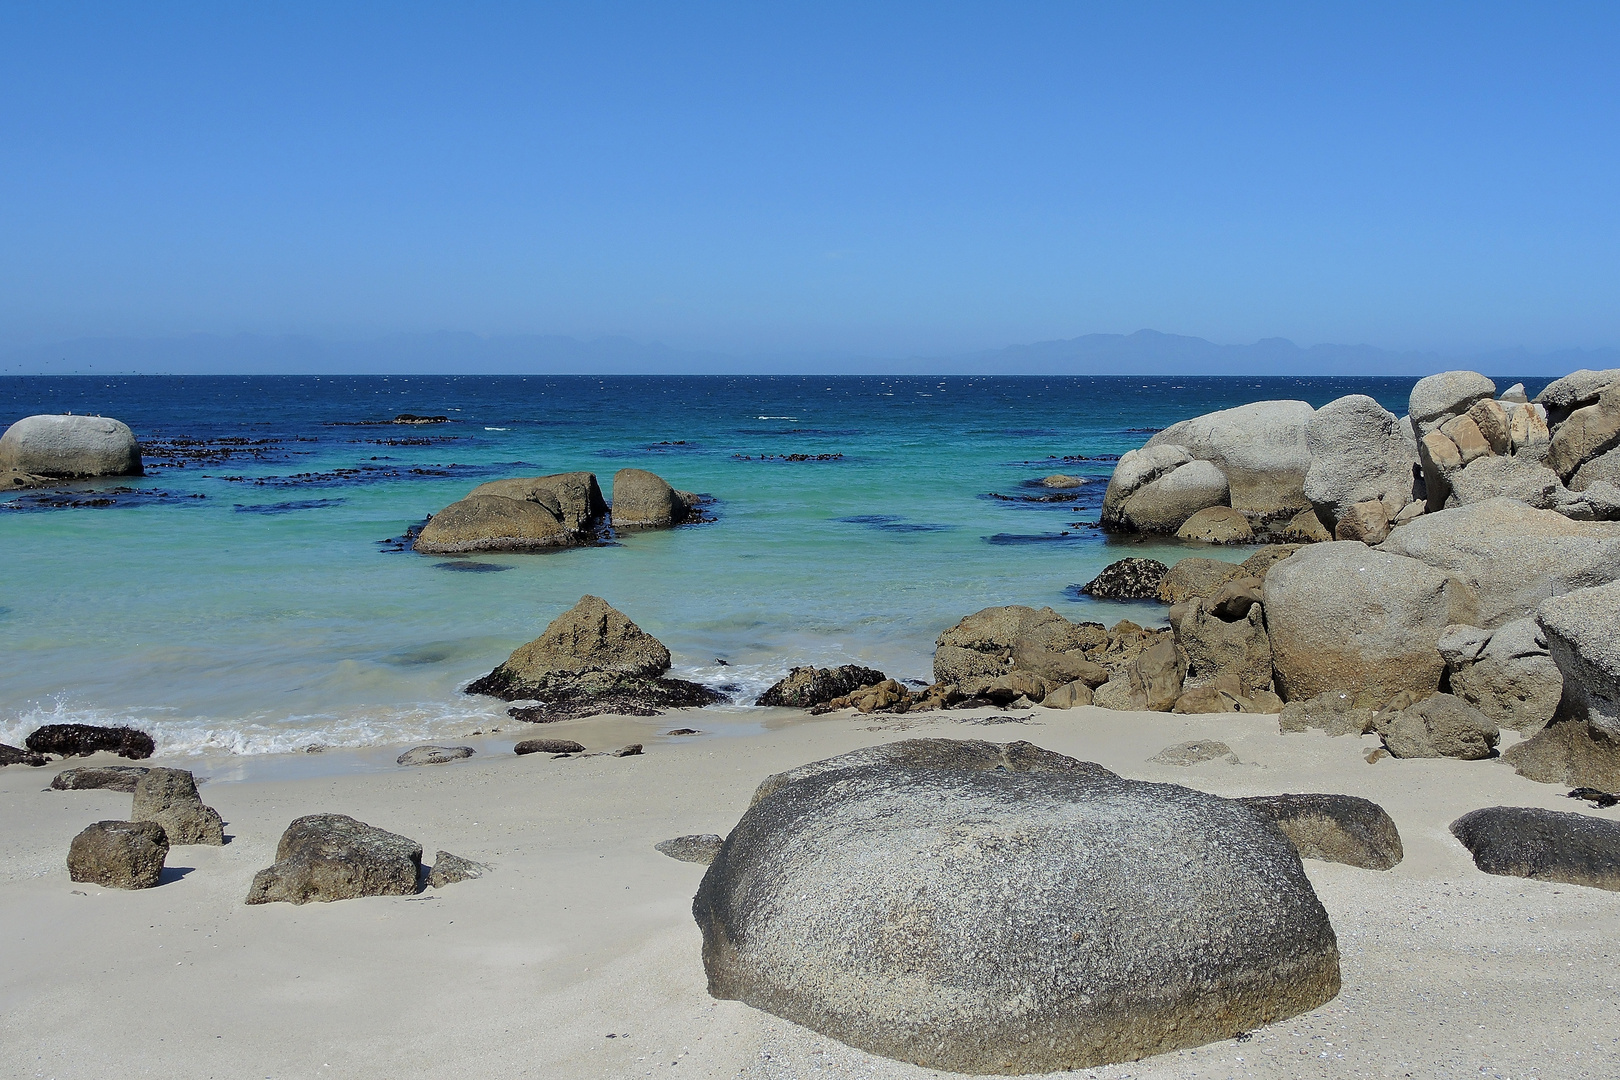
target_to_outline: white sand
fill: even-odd
[[[1345,987],[1329,1005],[1251,1036],[1130,1064],[1061,1075],[1109,1077],[1620,1077],[1620,893],[1482,875],[1446,828],[1460,814],[1483,805],[1529,805],[1604,815],[1492,762],[1362,760],[1374,740],[1276,734],[1275,717],[1202,717],[1034,709],[1023,724],[973,726],[959,712],[888,720],[775,713],[771,731],[719,711],[647,719],[599,718],[524,731],[576,738],[594,749],[645,741],[644,757],[559,760],[511,755],[511,739],[467,739],[483,752],[469,761],[434,767],[344,771],[394,755],[255,763],[233,782],[229,769],[174,762],[214,777],[202,793],[227,819],[228,846],[174,848],[168,864],[189,870],[152,891],[121,892],[70,883],[63,863],[72,836],[91,821],[128,816],[128,794],[42,791],[56,769],[0,769],[0,1076],[51,1077],[916,1077],[939,1074],[867,1055],[739,1004],[708,998],[689,902],[704,868],[662,857],[651,845],[676,834],[728,831],[766,774],[877,741],[921,735],[1032,741],[1139,778],[1177,782],[1228,796],[1314,790],[1362,795],[1383,804],[1400,826],[1407,858],[1390,873],[1306,862],[1340,939]],[[494,867],[486,877],[411,898],[371,898],[330,904],[243,906],[249,882],[293,817],[326,810],[350,815]],[[1223,739],[1243,761],[1176,768],[1146,761],[1166,745],[1192,738]],[[746,734],[663,738],[657,733],[679,725]]]

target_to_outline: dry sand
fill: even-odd
[[[739,1004],[707,997],[689,902],[704,868],[660,856],[651,845],[676,834],[728,831],[766,774],[863,745],[920,735],[1031,741],[1138,778],[1176,782],[1228,796],[1314,790],[1368,796],[1391,812],[1405,841],[1405,862],[1386,874],[1307,860],[1308,871],[1331,916],[1343,955],[1343,993],[1323,1008],[1236,1040],[1066,1077],[1620,1077],[1620,893],[1480,874],[1446,827],[1463,812],[1486,805],[1530,805],[1602,815],[1495,762],[1362,760],[1373,740],[1278,734],[1274,717],[1112,713],[1093,709],[1014,713],[1024,722],[977,726],[963,712],[888,719],[787,713],[707,711],[649,719],[600,718],[544,728],[598,750],[641,740],[646,755],[558,760],[511,755],[512,738],[466,739],[480,754],[452,765],[397,769],[383,753],[230,764],[172,762],[212,778],[201,791],[227,820],[228,846],[174,848],[163,886],[129,894],[70,882],[63,862],[72,836],[91,821],[128,816],[128,794],[43,791],[55,769],[0,769],[0,1074],[9,1077],[849,1077],[908,1078],[943,1075],[864,1054]],[[341,812],[495,867],[486,877],[415,897],[248,907],[241,900],[290,819],[321,811]],[[1166,745],[1194,738],[1222,739],[1242,760],[1179,768],[1147,761]],[[660,737],[678,725],[706,729],[702,737]]]

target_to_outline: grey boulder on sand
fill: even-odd
[[[143,471],[140,448],[130,428],[118,420],[93,416],[47,414],[26,417],[12,424],[0,438],[0,472],[12,470],[24,474],[66,478],[112,475],[140,475]]]
[[[224,844],[223,824],[220,814],[200,800],[193,774],[188,771],[165,768],[151,768],[138,778],[134,787],[132,821],[155,821],[164,828],[169,843],[173,845],[201,845],[220,846]]]
[[[475,751],[472,747],[458,746],[423,745],[410,749],[397,757],[396,763],[403,766],[418,766],[443,764],[468,758],[474,755]]]
[[[147,767],[129,766],[106,766],[102,767],[83,767],[64,770],[54,777],[50,785],[53,790],[76,790],[105,789],[128,793],[133,793],[139,779],[149,771]]]
[[[1446,668],[1436,643],[1448,624],[1475,622],[1474,591],[1455,578],[1418,561],[1374,550],[1358,542],[1342,541],[1308,546],[1274,567],[1264,581],[1263,598],[1278,692],[1287,702],[1313,697],[1325,691],[1346,691],[1361,704],[1378,708],[1403,689],[1421,697],[1435,691]]]
[[[1364,798],[1337,794],[1284,794],[1243,798],[1238,801],[1263,813],[1274,821],[1302,857],[1341,863],[1371,870],[1387,870],[1400,863],[1404,854],[1402,842],[1394,822],[1382,807]]]
[[[92,824],[74,837],[67,860],[71,880],[122,889],[142,889],[159,885],[170,843],[161,825],[150,821],[133,822],[108,820]]]
[[[1477,709],[1451,694],[1436,693],[1395,713],[1375,718],[1387,750],[1396,758],[1430,758],[1447,757],[1476,761],[1491,756],[1499,739],[1499,728]]]
[[[666,856],[680,861],[708,865],[719,851],[724,839],[716,834],[693,834],[673,838],[656,844],[655,849]]]
[[[1239,759],[1225,743],[1212,740],[1194,740],[1173,745],[1166,748],[1149,760],[1154,763],[1182,767],[1188,767],[1215,760],[1223,760],[1230,764],[1237,764]]]
[[[691,509],[687,496],[677,490],[656,474],[642,469],[626,468],[615,473],[612,486],[611,523],[615,528],[628,529],[667,528],[685,521]]]
[[[246,904],[326,902],[375,895],[412,895],[418,890],[423,850],[421,844],[341,814],[315,814],[293,820],[278,843],[275,864],[254,875]]]
[[[1452,693],[1476,708],[1499,725],[1527,732],[1538,730],[1554,716],[1562,695],[1564,680],[1549,650],[1543,630],[1533,618],[1513,621],[1494,631],[1471,627],[1448,627],[1439,644],[1447,663]]]
[[[1581,814],[1536,808],[1499,806],[1475,810],[1452,823],[1451,832],[1472,854],[1477,867],[1486,873],[1587,886],[1620,892],[1620,823]]]
[[[1575,718],[1582,719],[1595,731],[1611,739],[1620,740],[1620,583],[1566,593],[1544,601],[1537,610],[1537,621],[1544,630],[1551,656],[1563,677],[1564,698]]]
[[[977,1074],[1047,1072],[1124,1061],[1217,1040],[1317,1007],[1337,994],[1340,982],[1336,937],[1293,848],[1267,817],[1239,803],[1175,786],[1125,780],[1099,767],[1029,747],[916,739],[876,755],[860,752],[807,767],[754,803],[731,833],[703,878],[693,904],[712,996],[742,1001],[864,1050],[929,1068]]]
[[[519,741],[514,747],[514,752],[520,756],[534,754],[576,754],[585,752],[585,746],[577,741],[561,739],[539,738]]]

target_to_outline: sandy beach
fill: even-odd
[[[1406,859],[1389,873],[1307,860],[1306,868],[1332,919],[1342,954],[1344,990],[1329,1005],[1234,1041],[1069,1075],[1108,1077],[1609,1077],[1619,1059],[1620,894],[1481,874],[1446,827],[1468,809],[1516,804],[1599,814],[1493,761],[1363,759],[1377,738],[1278,735],[1275,717],[1037,710],[975,711],[878,718],[848,713],[812,718],[787,710],[762,710],[677,713],[650,719],[603,717],[528,730],[578,739],[594,751],[644,741],[643,756],[561,759],[511,754],[514,730],[465,741],[480,753],[453,765],[405,768],[391,764],[400,747],[256,761],[251,771],[173,761],[210,779],[201,794],[226,817],[227,846],[173,848],[162,886],[129,894],[70,882],[63,860],[72,836],[91,821],[127,816],[130,796],[107,791],[44,791],[55,769],[0,769],[0,917],[8,940],[0,982],[0,1070],[7,1076],[381,1077],[463,1075],[499,1077],[912,1077],[941,1074],[862,1053],[748,1007],[708,997],[689,902],[704,869],[654,852],[654,843],[679,834],[729,831],[766,774],[865,745],[914,735],[1030,741],[1136,778],[1179,783],[1225,796],[1314,791],[1362,795],[1386,807],[1402,831]],[[370,898],[326,904],[243,906],[249,882],[293,817],[321,811],[341,812],[492,867],[483,878],[407,898]],[[1242,759],[1183,768],[1148,762],[1162,747],[1192,738],[1221,739]],[[662,736],[681,725],[704,729],[701,736]],[[998,714],[1019,722],[973,723]]]

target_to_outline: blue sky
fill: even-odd
[[[246,333],[344,338],[445,330],[492,334],[612,335],[730,353],[946,354],[1142,327],[1236,343],[1272,336],[1439,351],[1620,346],[1620,5],[1362,4],[225,4],[10,4],[0,7],[0,348],[79,337]]]

